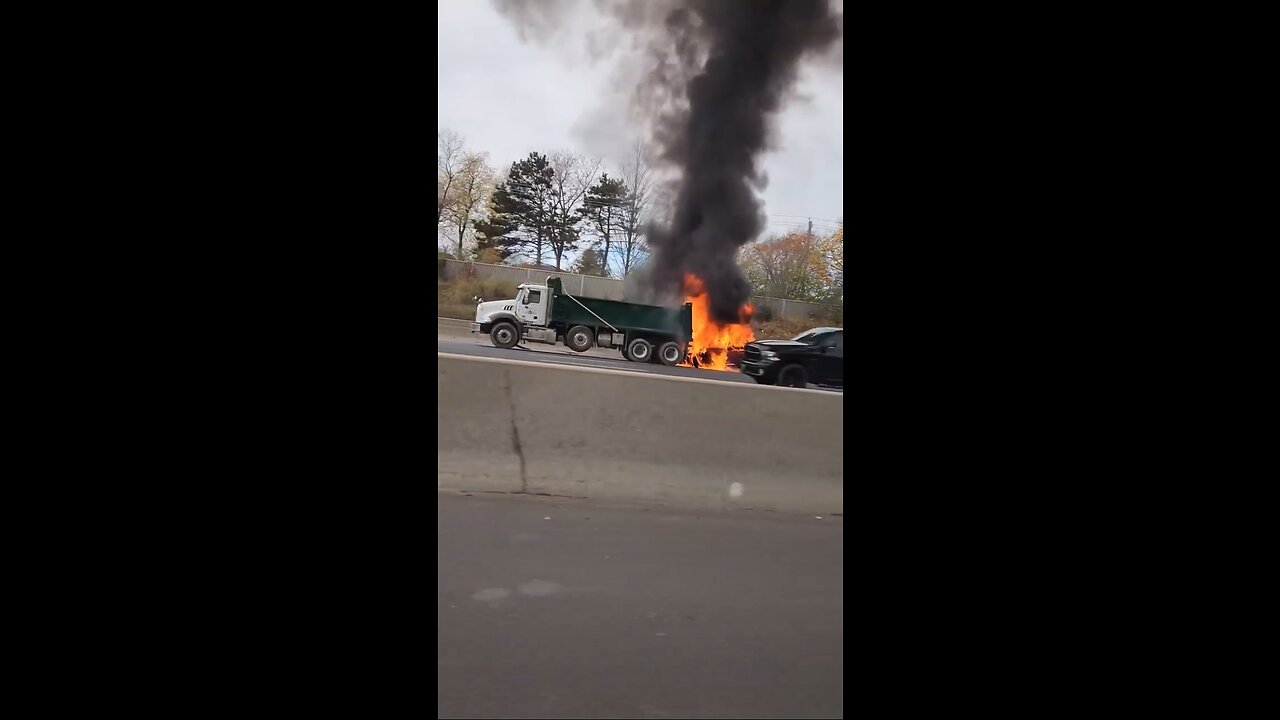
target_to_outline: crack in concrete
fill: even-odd
[[[516,423],[514,403],[512,398],[510,374],[510,370],[504,369],[504,390],[511,413],[511,425],[513,444],[514,449],[519,459],[520,465],[521,493],[527,493],[527,481],[526,464]]]

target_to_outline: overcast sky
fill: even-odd
[[[565,37],[551,44],[521,40],[512,22],[498,13],[487,0],[439,0],[438,130],[451,129],[463,135],[470,149],[490,152],[490,163],[502,173],[532,150],[547,153],[561,149],[604,158],[606,169],[614,174],[626,151],[626,139],[642,133],[629,125],[613,67],[608,61],[591,61],[584,50],[586,39]],[[767,232],[780,233],[803,227],[807,217],[813,217],[816,231],[834,229],[836,220],[843,216],[843,76],[839,70],[809,66],[803,71],[798,90],[801,97],[790,101],[778,120],[777,147],[762,159],[770,183],[762,195],[769,220]],[[582,0],[582,18],[598,18],[587,0]]]

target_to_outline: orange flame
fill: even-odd
[[[703,282],[692,273],[686,273],[684,287],[687,302],[692,303],[692,339],[689,345],[685,361],[678,364],[688,367],[727,371],[731,353],[739,356],[746,344],[756,338],[749,322],[754,310],[750,303],[746,303],[739,309],[739,323],[722,324],[715,321],[710,314],[709,299]]]

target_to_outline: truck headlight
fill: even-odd
[[[778,355],[774,352],[770,351],[762,351],[762,358],[766,360],[778,360]]]

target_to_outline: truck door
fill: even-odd
[[[811,382],[815,382],[838,387],[843,387],[843,332],[834,332],[822,341],[823,354],[816,359],[815,365],[819,368],[818,377],[811,378]]]
[[[542,288],[527,288],[521,301],[516,308],[517,316],[523,324],[538,327],[545,326],[547,321],[546,312],[546,290]]]

